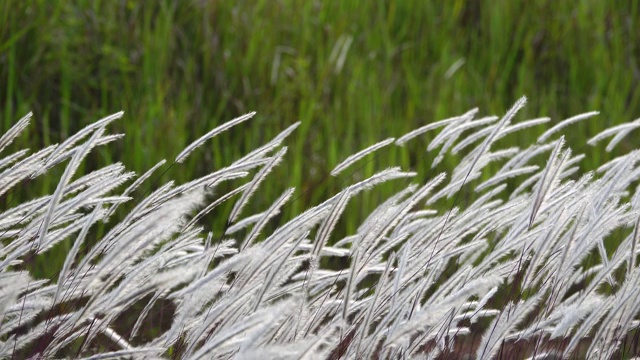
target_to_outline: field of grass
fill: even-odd
[[[630,136],[612,154],[603,152],[605,143],[587,151],[583,148],[590,137],[605,128],[640,117],[640,6],[623,2],[585,1],[576,3],[547,1],[516,2],[340,1],[186,1],[86,1],[64,2],[8,0],[0,3],[0,135],[29,111],[34,111],[33,122],[8,150],[37,149],[61,142],[91,122],[121,109],[126,115],[109,126],[109,133],[126,133],[126,137],[90,153],[78,172],[87,173],[118,161],[140,175],[163,159],[169,160],[146,185],[133,192],[134,201],[119,208],[116,218],[121,220],[151,189],[174,179],[180,184],[220,169],[264,143],[298,120],[301,124],[284,143],[289,147],[281,165],[276,168],[245,208],[244,215],[263,211],[290,186],[298,189],[276,220],[265,226],[266,233],[353,184],[393,164],[419,173],[414,181],[424,185],[442,171],[450,172],[461,163],[458,156],[446,155],[441,165],[430,168],[436,153],[425,150],[437,132],[416,138],[405,147],[391,146],[368,157],[335,178],[328,173],[350,154],[384,139],[399,136],[428,123],[480,108],[479,116],[502,115],[521,95],[528,95],[529,104],[518,113],[518,120],[550,115],[552,122],[521,131],[497,142],[503,148],[533,143],[548,127],[570,116],[596,109],[601,114],[573,126],[567,133],[567,146],[590,155],[580,165],[592,169],[616,156],[639,146]],[[408,182],[388,182],[350,202],[336,226],[337,237],[356,233],[363,220],[375,207],[406,186]],[[0,196],[2,211],[39,196],[53,193],[64,170],[63,165]],[[172,164],[177,154],[189,143],[224,122],[254,110],[259,112],[254,118],[207,142],[182,164]],[[25,263],[36,277],[56,278],[74,241],[66,238],[33,264]],[[471,189],[500,168],[490,164],[482,175],[456,197],[439,201],[434,207],[440,210],[472,204],[480,196]],[[199,222],[221,239],[232,204],[224,204]],[[99,226],[91,234],[88,244],[101,240],[107,230]],[[228,193],[236,187],[222,183],[216,190],[216,195]],[[621,242],[602,244],[604,251],[614,251]],[[629,233],[626,228],[619,233],[620,242]],[[533,161],[544,166],[546,158]],[[336,267],[349,266],[342,259]],[[516,184],[506,183],[510,193]]]
[[[302,123],[288,143],[287,166],[277,170],[278,182],[265,189],[264,199],[273,199],[289,185],[298,188],[300,197],[285,211],[293,215],[342,188],[349,181],[371,175],[374,168],[395,164],[410,167],[428,178],[426,139],[405,151],[393,148],[367,162],[362,168],[337,179],[327,179],[328,171],[348,155],[375,142],[399,135],[435,120],[453,116],[477,106],[486,114],[500,113],[524,94],[532,100],[523,113],[529,118],[544,114],[556,121],[586,110],[600,110],[602,115],[577,127],[568,143],[581,144],[599,128],[640,116],[640,61],[640,9],[625,2],[584,1],[578,2],[534,1],[520,3],[504,0],[487,3],[472,1],[253,1],[81,1],[67,2],[7,0],[0,3],[0,127],[2,131],[32,109],[36,123],[15,148],[55,144],[95,119],[123,109],[126,117],[114,124],[114,131],[128,134],[116,146],[91,159],[98,165],[119,161],[140,174],[162,159],[172,159],[188,143],[218,124],[250,111],[258,111],[258,116],[249,124],[209,143],[203,157],[169,169],[166,176],[182,182],[217,168],[298,120]],[[345,226],[352,232],[367,211],[396,189],[382,188],[351,211]],[[35,187],[48,194],[56,184],[53,178]],[[541,126],[533,129],[531,139],[545,128]],[[587,161],[602,163],[597,155]],[[261,210],[267,203],[251,204]],[[16,194],[18,202],[28,194]],[[443,169],[453,167],[447,159]]]
[[[117,190],[134,176],[118,163],[75,176],[91,150],[120,138],[105,134],[106,127],[123,115],[122,111],[93,123],[63,142],[25,157],[27,149],[1,158],[0,195],[34,184],[29,179],[47,177],[50,170],[67,163],[53,194],[2,211],[0,218],[0,357],[22,358],[145,359],[235,359],[276,358],[283,359],[473,358],[482,359],[628,358],[639,354],[640,269],[637,265],[640,236],[640,151],[632,151],[603,164],[595,171],[581,172],[578,165],[586,156],[566,148],[564,133],[597,113],[590,112],[562,121],[524,147],[499,148],[500,140],[549,121],[549,117],[513,122],[527,102],[524,96],[503,116],[477,117],[479,109],[411,131],[394,142],[401,146],[423,135],[427,129],[442,128],[428,146],[462,158],[452,172],[438,174],[423,184],[414,172],[403,172],[400,167],[385,169],[364,180],[346,186],[340,193],[288,220],[277,217],[292,198],[295,188],[289,188],[264,211],[252,214],[242,210],[251,198],[262,198],[261,181],[282,161],[287,148],[281,145],[291,128],[232,164],[177,187],[169,182],[141,199],[130,198],[131,191],[149,180],[149,172],[121,192]],[[344,236],[335,228],[359,193],[389,182],[405,183],[409,179],[414,182],[374,209],[354,233]],[[205,233],[198,219],[238,195],[224,230]],[[640,120],[606,128],[587,142],[592,146],[609,137],[607,152],[640,127]],[[220,126],[192,143],[175,158],[178,163],[189,157],[210,138],[253,117],[252,112]],[[353,155],[330,172],[334,177],[380,147],[394,143],[386,140]],[[29,126],[31,113],[0,137],[0,152]],[[120,204],[134,202],[123,220],[114,223],[110,216]],[[64,264],[56,264],[51,250],[71,240],[74,245],[63,252]],[[97,238],[90,228],[102,223],[109,232]],[[446,209],[447,198],[462,206]],[[50,272],[46,280],[33,264]],[[221,193],[225,182],[238,187]],[[497,171],[487,171],[495,163],[504,163]]]

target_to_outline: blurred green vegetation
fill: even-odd
[[[290,149],[283,163],[243,214],[261,211],[287,187],[295,186],[301,196],[287,208],[286,217],[296,214],[348,185],[392,164],[419,171],[421,181],[435,175],[429,168],[433,155],[425,152],[431,133],[414,141],[406,148],[388,147],[336,178],[326,178],[333,167],[349,155],[386,137],[397,137],[421,125],[479,107],[482,114],[502,115],[523,94],[530,99],[519,120],[548,114],[555,121],[590,110],[601,110],[601,116],[572,127],[567,140],[579,149],[588,137],[605,127],[640,116],[639,99],[640,16],[638,2],[614,1],[420,1],[310,1],[306,0],[232,1],[90,1],[6,0],[0,3],[0,133],[32,109],[35,122],[14,147],[35,149],[60,141],[85,125],[111,113],[125,109],[125,117],[114,124],[109,131],[126,133],[125,139],[97,151],[84,171],[118,160],[140,174],[164,158],[172,161],[183,147],[218,124],[255,109],[258,117],[207,143],[184,164],[175,165],[157,181],[173,179],[183,182],[221,167],[267,141],[296,120],[303,123],[286,142]],[[342,230],[351,232],[374,205],[407,183],[391,184],[350,204]],[[49,176],[29,184],[28,191],[11,194],[4,205],[53,191],[57,178]],[[543,126],[510,138],[514,144],[530,140],[544,130]],[[219,212],[207,220],[219,225],[227,218]],[[597,163],[603,160],[597,151],[586,162]],[[437,171],[452,167],[450,159]]]

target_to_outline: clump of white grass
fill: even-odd
[[[577,165],[585,156],[572,154],[560,133],[563,129],[598,113],[585,113],[557,123],[526,148],[494,149],[497,139],[551,120],[543,118],[514,122],[527,99],[522,98],[503,116],[477,117],[479,109],[427,125],[395,140],[398,146],[439,128],[427,150],[441,149],[432,162],[435,167],[446,154],[465,154],[451,174],[441,174],[422,184],[410,185],[375,209],[356,232],[340,239],[333,232],[347,205],[357,194],[389,181],[406,181],[417,174],[397,168],[383,170],[302,213],[270,232],[270,224],[295,193],[289,188],[263,212],[243,215],[243,210],[275,166],[282,162],[286,149],[281,143],[298,127],[297,122],[272,140],[226,167],[182,185],[167,183],[136,203],[121,222],[109,225],[107,235],[89,242],[88,235],[97,223],[107,223],[115,210],[165,162],[161,162],[120,191],[135,176],[118,163],[73,179],[78,167],[92,149],[118,139],[119,135],[103,135],[109,123],[123,115],[118,113],[92,124],[64,142],[28,155],[26,149],[0,158],[0,196],[66,162],[65,170],[53,194],[2,210],[0,221],[0,358],[84,357],[90,359],[130,358],[239,359],[272,358],[302,359],[435,358],[473,358],[620,357],[637,340],[640,308],[640,271],[637,265],[639,213],[640,152],[633,152],[601,165],[597,172],[580,173]],[[34,279],[25,267],[64,239],[71,243],[66,260],[54,279]],[[223,233],[205,233],[198,222],[221,203],[236,199]],[[206,140],[253,117],[252,112],[212,130],[175,157],[180,163]],[[608,151],[639,125],[638,121],[604,130],[588,142],[593,144],[611,135]],[[337,176],[353,163],[395,141],[389,137],[345,159],[331,174]],[[145,331],[143,322],[158,315],[158,303],[170,308],[170,323],[157,325],[156,331]],[[0,137],[0,152],[29,125],[30,113]],[[207,201],[219,183],[233,180],[236,188]],[[456,200],[461,190],[477,194],[469,205]],[[491,163],[503,163],[502,168],[479,183]],[[325,258],[339,258],[340,268],[323,266]],[[127,331],[118,323],[124,316],[134,320]],[[444,197],[455,197],[453,208],[441,205]]]

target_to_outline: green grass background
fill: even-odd
[[[390,146],[336,178],[326,178],[333,167],[351,153],[388,137],[396,137],[432,121],[456,115],[478,106],[483,114],[503,114],[523,94],[531,100],[519,119],[548,115],[555,121],[590,110],[600,110],[602,115],[571,128],[568,141],[579,150],[588,138],[605,127],[639,117],[640,8],[636,1],[423,1],[297,1],[89,1],[7,0],[0,2],[0,133],[5,131],[31,109],[35,120],[14,148],[37,148],[59,142],[91,121],[123,109],[126,116],[112,125],[111,132],[125,132],[126,138],[93,154],[83,172],[118,160],[140,174],[163,158],[173,160],[183,147],[218,124],[255,109],[258,117],[207,143],[184,164],[173,166],[158,181],[186,181],[230,163],[299,119],[303,125],[285,142],[290,148],[283,163],[243,214],[261,211],[288,186],[297,186],[299,196],[283,214],[287,218],[386,166],[398,165],[419,171],[421,181],[435,175],[429,167],[433,155],[425,152],[431,133],[414,141],[405,149]],[[393,183],[361,198],[349,207],[340,231],[353,231],[372,207],[407,183]],[[4,208],[52,191],[58,181],[54,173],[0,199]],[[545,129],[541,127],[512,137],[510,145],[531,141]],[[222,209],[207,219],[212,229],[223,223],[227,216]],[[585,161],[592,165],[603,161],[603,155],[597,150]],[[440,170],[450,169],[456,161],[448,158]],[[632,138],[622,146],[637,147]]]

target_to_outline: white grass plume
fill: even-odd
[[[22,118],[5,133],[0,138],[0,152],[6,148],[9,144],[13,142],[18,135],[29,125],[30,120],[34,113],[30,112]]]
[[[562,129],[576,122],[588,119],[594,116],[599,115],[599,112],[595,111],[591,111],[586,113],[580,114],[566,119],[561,121],[546,131],[540,136],[538,138],[537,143],[543,143],[553,135]]]
[[[438,121],[435,122],[414,130],[404,135],[396,140],[396,144],[401,146],[408,141],[429,131],[450,124],[461,122],[463,122],[470,117],[473,117],[478,111],[478,109],[473,109],[462,115]]]
[[[176,157],[175,161],[178,163],[182,163],[188,156],[192,151],[201,146],[204,142],[229,129],[232,127],[252,118],[257,112],[250,112],[250,113],[243,115],[225,123],[215,128],[199,138],[193,142],[188,146]]]
[[[355,154],[352,155],[339,164],[335,166],[335,167],[331,172],[331,176],[336,176],[345,169],[365,156],[374,152],[377,150],[390,144],[396,139],[393,138],[389,138],[368,147]]]
[[[0,195],[69,161],[54,193],[0,211],[0,357],[76,357],[113,358],[234,358],[251,358],[266,354],[282,354],[291,358],[336,358],[428,356],[492,358],[521,341],[538,350],[517,354],[533,358],[544,352],[574,356],[581,342],[589,342],[591,356],[616,357],[640,319],[639,275],[637,257],[640,160],[637,150],[599,166],[599,171],[582,174],[579,166],[588,153],[572,156],[560,133],[568,125],[595,115],[594,111],[564,120],[543,134],[538,143],[493,150],[498,140],[521,130],[548,123],[547,117],[514,123],[515,114],[526,104],[523,97],[496,124],[497,116],[476,117],[478,109],[421,128],[395,140],[399,145],[427,131],[443,127],[426,148],[440,148],[438,157],[456,154],[476,144],[448,174],[432,175],[418,183],[417,173],[396,167],[382,169],[290,219],[275,217],[293,200],[294,188],[288,189],[268,207],[246,215],[250,197],[261,196],[272,169],[284,161],[284,141],[300,125],[295,123],[265,144],[212,173],[178,186],[170,181],[137,200],[121,221],[107,225],[107,221],[164,162],[160,162],[123,190],[119,189],[134,176],[118,163],[74,179],[80,162],[91,148],[120,138],[101,133],[120,113],[91,124],[59,145],[33,153],[18,151],[0,158]],[[400,182],[403,189],[380,203],[354,231],[346,234],[339,224],[359,195],[391,180]],[[28,266],[49,256],[46,252],[64,241],[69,245],[66,257],[51,279],[34,279]],[[204,229],[203,216],[241,193],[223,229]],[[253,116],[249,113],[219,127],[193,143],[175,159],[181,162],[210,138]],[[611,136],[610,150],[638,126],[635,122],[602,131],[592,142]],[[394,141],[391,137],[347,158],[336,172]],[[0,140],[8,145],[28,123],[25,117]],[[548,338],[567,337],[567,347],[549,350]],[[204,195],[223,188],[222,181],[231,185],[207,204]],[[150,329],[147,323],[163,315],[167,321]],[[130,329],[122,329],[122,318],[134,319]],[[104,237],[93,236],[98,226],[105,226]],[[470,337],[480,338],[482,342],[463,346]],[[546,152],[552,151],[545,166],[540,164]],[[489,164],[504,162],[496,173]],[[447,197],[456,199],[454,204],[441,200]],[[558,133],[560,140],[546,142]]]

